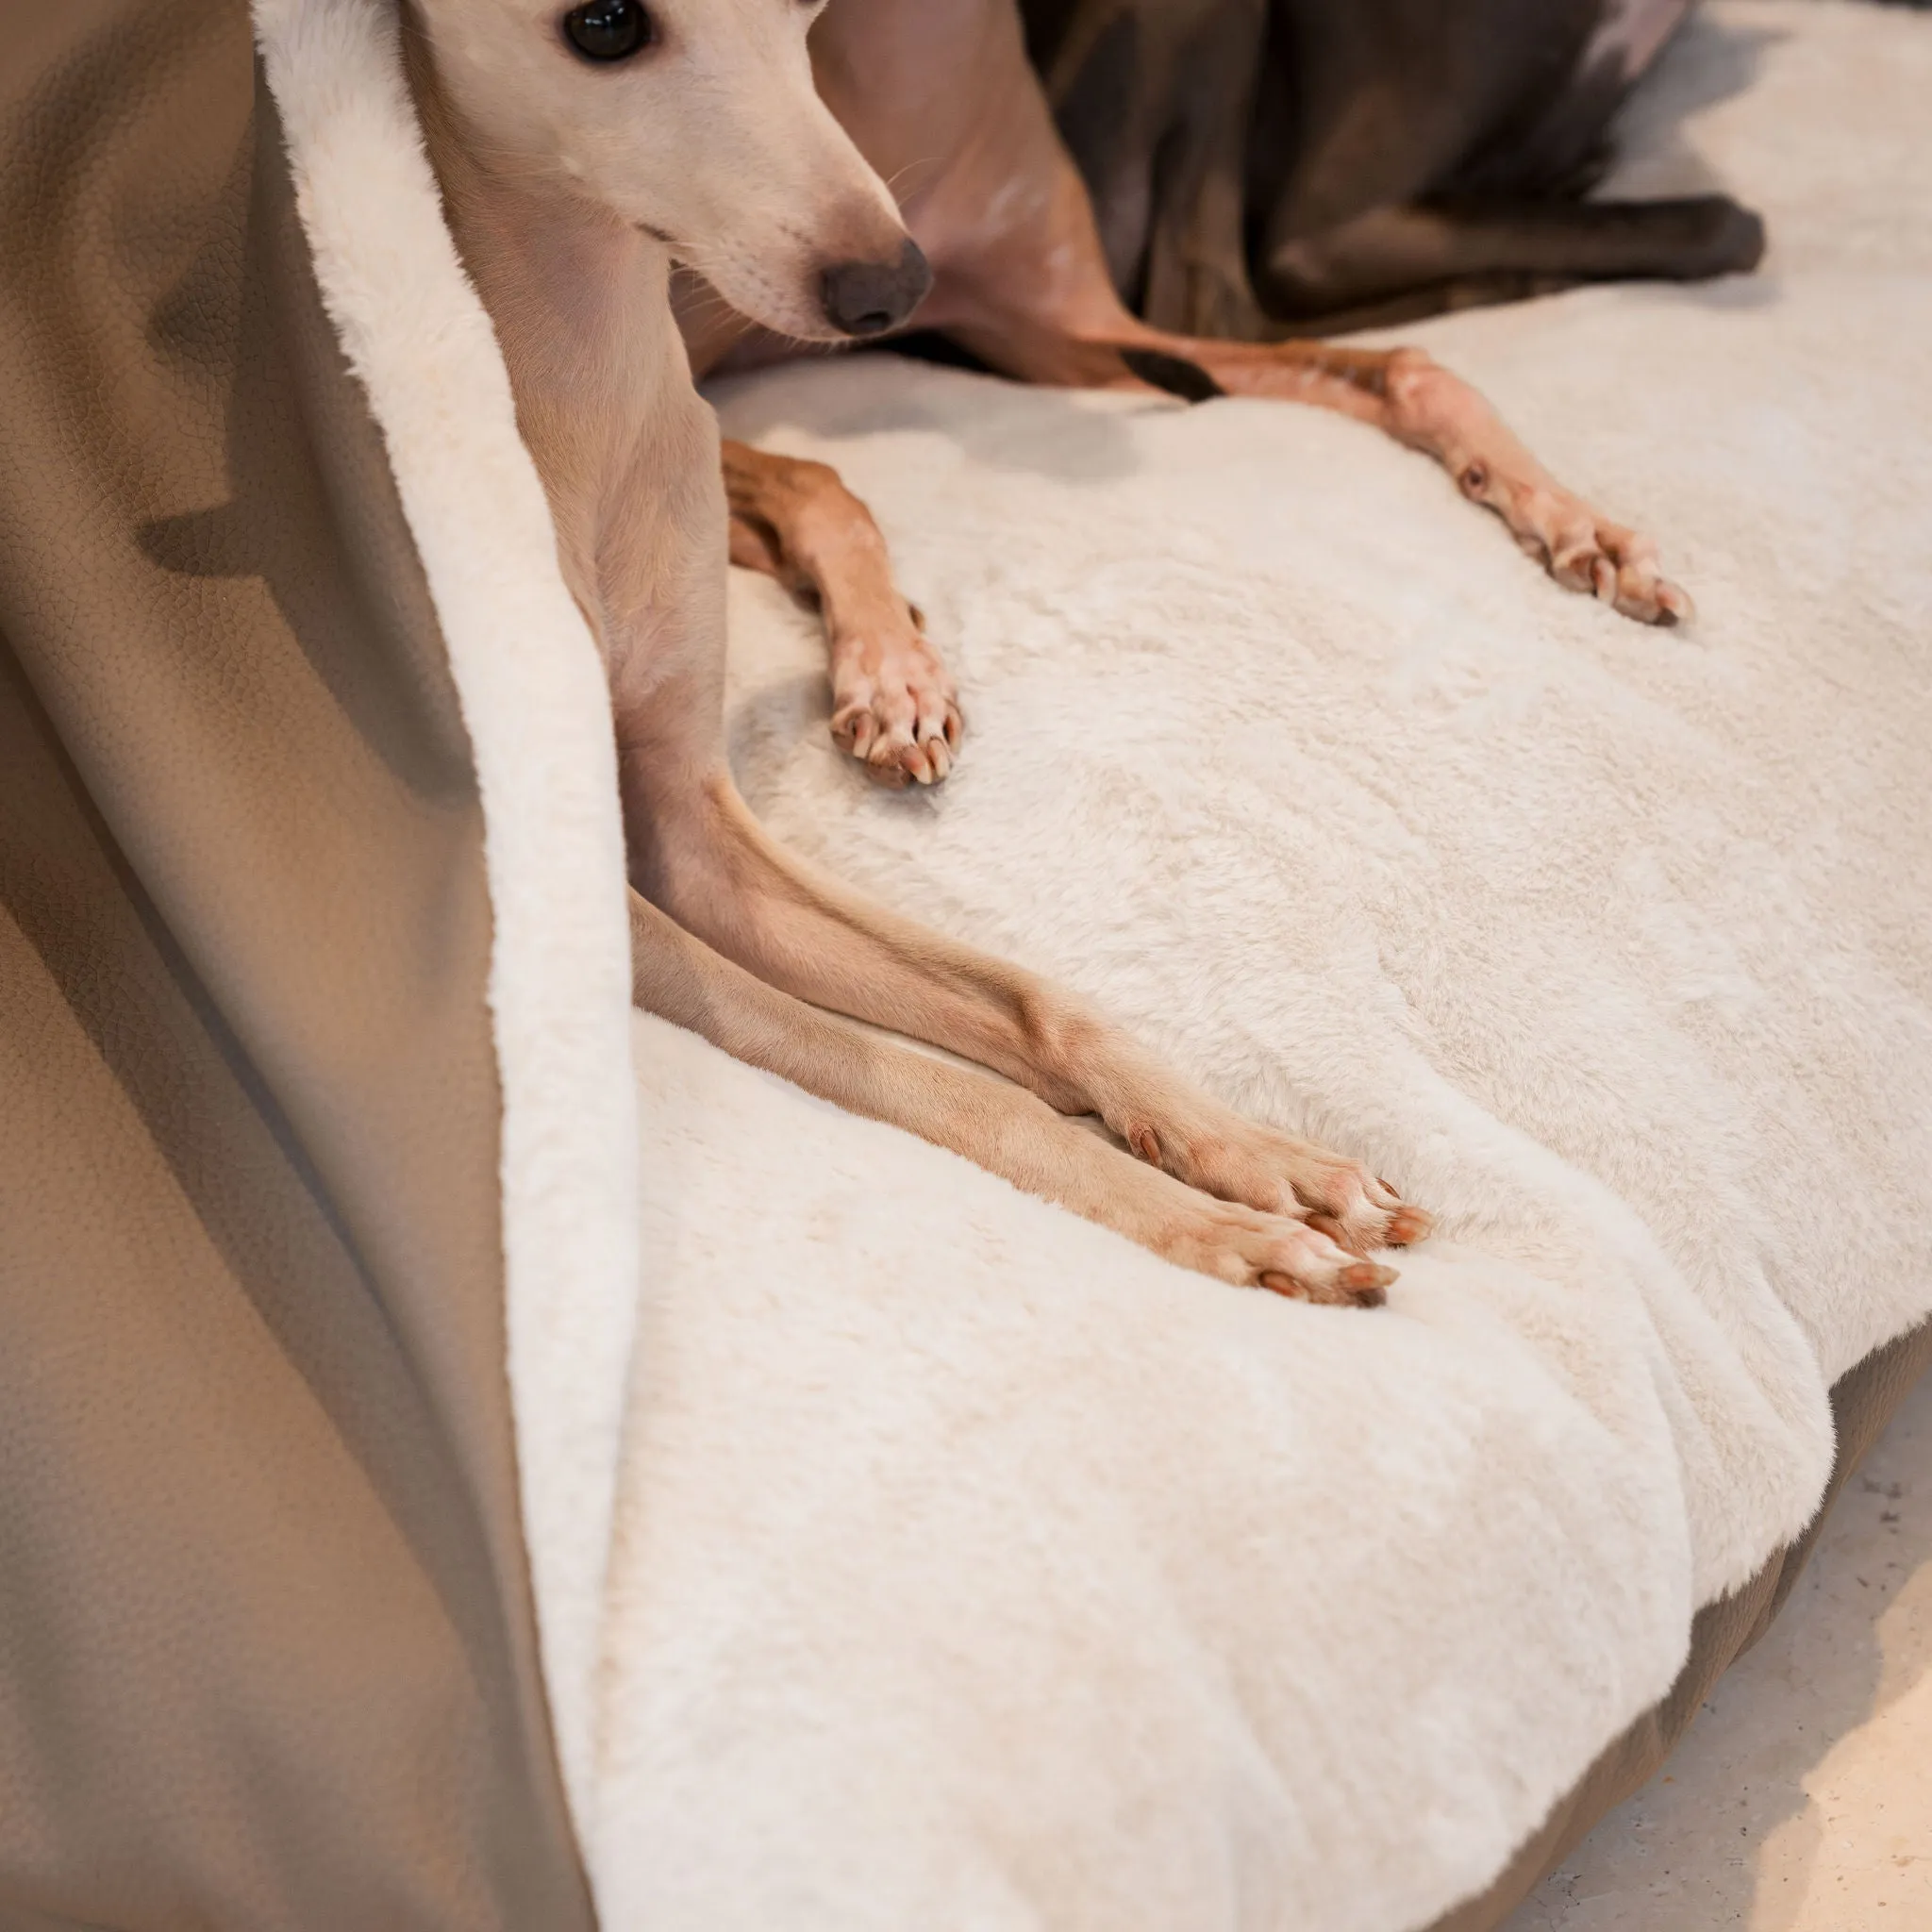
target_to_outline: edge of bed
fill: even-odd
[[[1486,1889],[1418,1932],[1495,1932],[1543,1878],[1559,1866],[1603,1818],[1650,1780],[1680,1743],[1702,1705],[1724,1672],[1765,1634],[1791,1593],[1816,1545],[1833,1504],[1922,1375],[1932,1370],[1932,1319],[1928,1319],[1868,1355],[1833,1384],[1830,1396],[1837,1447],[1830,1477],[1814,1517],[1797,1539],[1774,1553],[1739,1591],[1704,1606],[1693,1618],[1688,1657],[1667,1694],[1603,1749],[1578,1782],[1557,1799],[1541,1824]]]

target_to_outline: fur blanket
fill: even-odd
[[[1606,1740],[1672,1681],[1694,1607],[1740,1582],[1813,1511],[1831,1459],[1828,1382],[1932,1307],[1932,675],[1927,666],[1932,363],[1932,29],[1915,16],[1833,4],[1724,0],[1685,39],[1636,108],[1631,187],[1721,183],[1767,211],[1776,251],[1760,279],[1704,289],[1611,289],[1445,320],[1413,335],[1482,386],[1557,473],[1657,534],[1703,614],[1688,633],[1645,632],[1549,585],[1426,464],[1341,421],[1261,404],[1179,405],[1041,392],[881,358],[777,372],[720,398],[735,433],[834,461],[872,505],[960,679],[970,731],[960,770],[939,794],[880,796],[833,751],[815,626],[761,578],[734,581],[733,748],[746,795],[777,833],[899,908],[1082,988],[1233,1103],[1364,1156],[1441,1220],[1377,1315],[1297,1307],[1188,1275],[919,1141],[829,1108],[657,1021],[634,1020],[635,1074],[594,1062],[609,1031],[547,1008],[576,946],[606,1002],[612,939],[569,874],[497,915],[558,922],[495,994],[506,1073],[552,1107],[507,1155],[512,1380],[534,1581],[558,1738],[605,1925],[673,1931],[1419,1926],[1484,1883]],[[411,381],[448,402],[488,346],[414,320],[344,217],[358,193],[420,207],[421,158],[349,184],[399,108],[356,0],[287,1],[263,28],[325,286],[370,386],[445,620],[521,654],[567,636],[493,378],[454,463]],[[479,755],[564,774],[567,819],[576,780],[507,675],[470,718]],[[616,1293],[610,1160],[636,1108],[637,1308]],[[467,314],[446,249],[419,237],[394,254],[421,301]],[[495,808],[491,877],[529,863]],[[555,833],[599,852],[610,827],[593,812]],[[307,112],[325,64],[360,81]]]

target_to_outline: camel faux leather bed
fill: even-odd
[[[1721,185],[1766,211],[1774,251],[1748,282],[1584,291],[1407,332],[1485,389],[1557,473],[1659,536],[1700,619],[1649,632],[1550,585],[1425,462],[1345,423],[1279,406],[1045,393],[886,356],[791,368],[718,391],[734,434],[834,462],[874,508],[960,681],[970,736],[941,791],[877,793],[836,752],[815,624],[765,578],[733,577],[732,757],[765,823],[877,897],[1082,989],[1232,1103],[1369,1158],[1441,1219],[1378,1312],[1319,1309],[1220,1287],[631,1011],[608,715],[594,649],[564,588],[493,341],[444,233],[377,0],[84,1],[0,22],[0,1927],[864,1930],[1487,1927],[1661,1756],[1792,1581],[1827,1498],[1932,1354],[1932,544],[1931,23],[1832,0],[1726,0],[1705,12],[1632,113],[1626,185]]]

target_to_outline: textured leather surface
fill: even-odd
[[[586,1928],[592,1923],[552,1756],[516,1501],[496,1191],[499,1103],[485,992],[490,931],[480,806],[443,649],[376,435],[319,308],[242,0],[20,0],[0,9],[0,1927],[227,1928]]]
[[[1689,1657],[1669,1693],[1606,1749],[1488,1890],[1435,1923],[1428,1932],[1492,1932],[1548,1873],[1561,1863],[1601,1818],[1647,1782],[1674,1750],[1723,1673],[1761,1637],[1790,1594],[1814,1547],[1829,1508],[1922,1374],[1932,1367],[1932,1321],[1871,1355],[1841,1377],[1831,1391],[1838,1444],[1832,1475],[1818,1513],[1801,1538],[1774,1555],[1742,1590],[1704,1608],[1693,1621]]]

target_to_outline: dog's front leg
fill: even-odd
[[[1136,325],[1137,335],[1154,352],[1196,365],[1226,393],[1279,398],[1331,408],[1367,422],[1441,464],[1466,497],[1499,515],[1520,546],[1565,588],[1591,595],[1641,622],[1674,626],[1692,614],[1689,594],[1663,575],[1655,541],[1608,517],[1555,478],[1474,387],[1418,349],[1369,350],[1314,341],[1248,344],[1163,335]]]
[[[632,766],[632,784],[654,796],[632,851],[639,883],[681,925],[771,986],[810,1003],[945,1048],[1025,1086],[1058,1115],[1097,1115],[1141,1160],[1224,1202],[1303,1221],[1357,1253],[1422,1238],[1430,1220],[1357,1161],[1253,1122],[1190,1086],[1124,1032],[1068,992],[1008,962],[984,955],[899,917],[806,865],[763,833],[720,766],[701,787],[661,784],[643,766]]]
[[[833,692],[832,735],[874,781],[890,787],[937,783],[947,775],[964,727],[951,676],[924,634],[921,615],[897,590],[885,542],[868,509],[826,465],[763,451],[726,439],[722,445],[724,475],[731,515],[731,561],[764,571],[819,608],[827,635]]]

